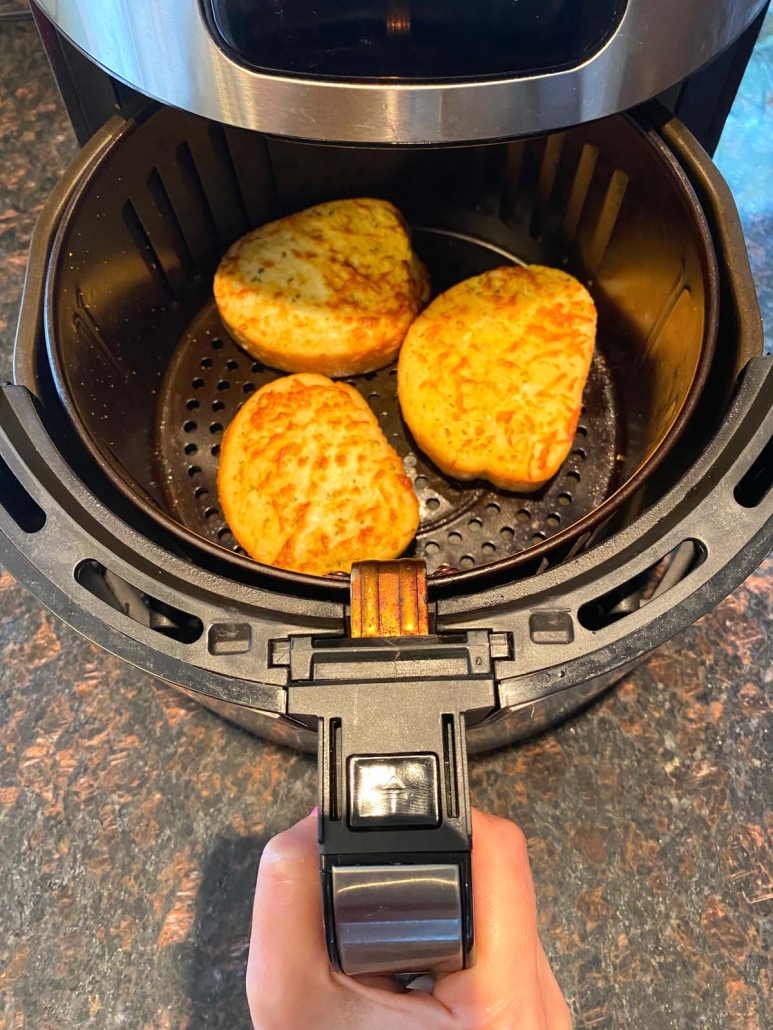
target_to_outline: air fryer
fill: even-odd
[[[348,106],[342,102],[337,143],[279,138],[254,131],[255,121],[272,120],[258,104],[234,118],[242,73],[253,88],[274,70],[258,67],[262,29],[236,3],[200,12],[202,29],[232,66],[233,94],[219,94],[219,120],[136,99],[94,134],[52,195],[34,235],[16,344],[14,381],[0,392],[0,555],[6,567],[56,613],[95,641],[254,732],[295,747],[318,749],[323,897],[331,963],[346,972],[455,969],[474,960],[466,753],[521,739],[586,704],[654,648],[706,612],[746,576],[771,548],[773,381],[737,215],[725,184],[695,138],[658,103],[564,130],[562,115],[538,137],[454,146],[406,146],[410,139],[389,140],[383,122],[362,131],[380,145],[352,147]],[[352,378],[402,458],[420,501],[422,525],[404,561],[360,563],[349,576],[312,577],[261,565],[241,552],[218,508],[215,476],[222,431],[249,394],[279,374],[250,359],[227,335],[211,299],[211,276],[223,251],[248,228],[321,200],[359,195],[386,197],[404,211],[437,290],[502,263],[539,262],[565,268],[587,283],[599,310],[598,343],[572,453],[554,480],[529,498],[449,479],[422,457],[400,418],[393,367]],[[395,30],[368,88],[387,87],[388,60],[407,60],[398,37],[415,23],[390,4]],[[602,50],[643,5],[632,0],[588,34]],[[311,74],[304,26],[285,51],[296,86]],[[357,77],[344,45],[342,60],[309,79],[314,87]],[[574,51],[545,58],[553,87],[583,47],[574,21]],[[120,45],[106,66],[149,94],[142,63],[132,79]],[[41,19],[49,49],[82,61]],[[197,111],[211,102],[194,90],[174,99]],[[469,89],[494,81],[483,68],[464,72]],[[78,41],[71,5],[63,4],[58,23]],[[556,36],[544,46],[559,47],[564,4],[556,4]],[[510,83],[521,89],[517,54],[511,52]],[[448,127],[438,123],[432,144],[448,143]],[[519,135],[516,110],[505,137]]]

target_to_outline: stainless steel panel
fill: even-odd
[[[199,4],[192,0],[37,0],[39,6],[69,39],[113,75],[151,97],[219,121],[269,133],[306,139],[348,142],[424,144],[488,140],[534,134],[590,120],[637,105],[695,71],[738,37],[765,5],[763,0],[631,0],[617,32],[597,55],[579,67],[567,71],[524,78],[466,83],[415,84],[332,82],[260,74],[241,66],[216,46],[205,25]]]
[[[385,972],[454,971],[463,968],[461,900],[458,867],[451,865],[428,864],[411,866],[361,866],[337,867],[332,870],[334,912],[339,953],[343,971],[350,975]]]

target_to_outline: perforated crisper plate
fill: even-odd
[[[466,569],[512,555],[542,541],[581,518],[601,504],[617,485],[618,454],[621,450],[615,391],[606,360],[597,347],[583,398],[583,410],[571,454],[553,480],[537,493],[526,495],[505,494],[482,481],[463,483],[443,475],[417,448],[400,414],[395,366],[345,379],[366,398],[388,439],[402,459],[420,502],[421,525],[410,553],[425,558],[430,574],[443,568]],[[239,348],[225,332],[213,301],[207,304],[181,340],[166,373],[159,399],[157,438],[161,477],[171,514],[192,531],[233,551],[242,552],[225,522],[218,503],[216,481],[219,451],[224,429],[251,393],[284,373],[264,367]],[[470,276],[518,259],[491,245],[440,230],[415,229],[415,246],[427,264],[437,293]]]

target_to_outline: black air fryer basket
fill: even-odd
[[[57,391],[88,451],[133,505],[179,538],[181,546],[206,550],[230,566],[251,572],[219,510],[215,482],[222,431],[248,394],[279,374],[256,363],[228,338],[211,297],[212,274],[226,247],[254,225],[327,198],[374,194],[394,201],[413,226],[414,243],[429,268],[435,292],[492,267],[517,261],[565,266],[589,284],[599,309],[598,344],[573,452],[558,476],[535,496],[504,495],[485,483],[463,484],[444,477],[414,446],[399,415],[395,366],[349,380],[367,399],[402,458],[420,499],[422,522],[414,549],[445,592],[512,575],[525,563],[576,551],[613,512],[629,502],[675,443],[700,398],[715,350],[718,308],[717,268],[707,223],[684,174],[661,140],[624,116],[532,142],[450,150],[354,150],[269,140],[165,109],[154,112],[80,181],[56,236],[46,288],[45,331]],[[288,573],[266,567],[263,573],[283,583]],[[348,585],[340,581],[327,592],[344,596]]]
[[[444,862],[458,873],[464,958],[469,959],[471,934],[466,744],[481,749],[525,736],[583,704],[649,651],[709,610],[764,558],[773,540],[773,384],[741,232],[731,197],[711,162],[682,127],[651,108],[532,141],[459,148],[369,150],[275,141],[151,106],[135,119],[116,118],[92,139],[52,196],[33,240],[15,358],[15,382],[0,393],[0,560],[46,604],[90,638],[239,723],[274,739],[319,750],[325,898],[332,911],[337,880],[367,868]],[[427,635],[358,637],[347,578],[303,576],[260,565],[239,552],[219,511],[214,483],[221,432],[247,395],[277,374],[249,359],[225,334],[211,301],[211,276],[224,249],[249,227],[321,200],[354,195],[386,196],[405,213],[437,289],[511,260],[564,266],[588,284],[600,312],[598,345],[573,452],[553,482],[528,499],[447,479],[418,452],[400,418],[391,368],[350,380],[370,402],[415,483],[423,519],[413,552],[430,573]],[[350,758],[388,754],[433,761],[436,810],[411,828],[356,829],[350,817],[357,787]],[[396,587],[403,602],[422,605],[422,566],[417,563],[370,582],[374,598]],[[342,958],[341,925],[329,920],[333,964],[357,971]]]

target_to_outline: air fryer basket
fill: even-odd
[[[215,479],[221,433],[248,394],[278,374],[252,361],[225,333],[211,298],[211,275],[225,248],[251,226],[327,198],[357,195],[385,196],[397,204],[414,228],[415,245],[429,267],[436,292],[485,269],[516,260],[564,266],[588,284],[599,309],[598,345],[572,454],[553,481],[529,498],[503,494],[485,483],[459,484],[442,475],[415,447],[399,415],[393,367],[349,380],[367,397],[414,482],[423,517],[413,553],[426,559],[431,578],[462,587],[495,568],[513,574],[527,562],[566,557],[592,540],[592,531],[632,498],[675,442],[697,401],[713,356],[717,315],[717,276],[710,235],[691,187],[661,140],[624,115],[534,141],[444,150],[364,150],[270,140],[167,109],[156,109],[91,166],[67,208],[58,233],[47,284],[46,339],[59,394],[83,440],[101,466],[133,503],[175,534],[186,549],[213,550],[232,565],[254,565],[238,548],[218,508]],[[297,581],[310,578],[270,569],[273,576]]]

